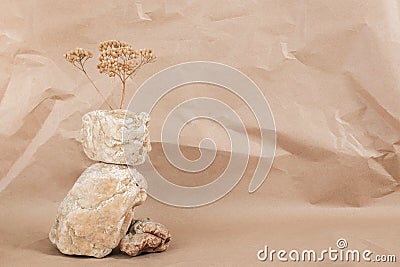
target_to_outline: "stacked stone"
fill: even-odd
[[[134,208],[142,204],[146,199],[147,184],[145,178],[131,166],[141,164],[145,161],[147,154],[151,149],[148,129],[149,115],[145,113],[135,113],[125,110],[97,110],[84,115],[82,119],[81,141],[86,155],[91,159],[99,162],[88,167],[81,175],[60,205],[56,219],[49,234],[50,241],[63,253],[70,255],[84,255],[100,258],[109,254],[120,242],[126,235],[131,226],[134,217]],[[124,249],[128,254],[140,254],[142,250],[150,251],[148,242],[154,245],[154,251],[161,251],[166,249],[170,239],[170,235],[164,226],[162,235],[158,234],[157,238],[164,238],[163,242],[159,242],[159,249],[153,243],[142,240],[143,247],[135,246],[135,253],[129,253],[126,249],[129,245],[124,238]],[[132,240],[132,231],[127,234]],[[136,237],[135,242],[138,243],[140,237]]]

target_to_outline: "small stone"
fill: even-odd
[[[49,234],[50,241],[63,253],[70,255],[84,255],[99,258],[106,256],[117,246],[128,230],[133,218],[135,207],[140,205],[146,200],[146,182],[142,175],[134,169],[123,165],[117,165],[101,163],[97,163],[92,165],[83,172],[60,205],[56,219]]]
[[[151,149],[149,137],[149,133],[147,125],[150,119],[148,114],[144,112],[139,113],[135,113],[128,110],[96,110],[85,114],[82,118],[81,140],[85,153],[90,159],[107,163],[135,165],[141,164],[145,161],[147,154]]]
[[[121,241],[120,246],[120,250],[131,256],[136,256],[142,253],[159,252],[165,251],[168,247],[171,239],[171,235],[167,228],[163,225],[159,223],[155,222],[148,218],[141,220],[137,220],[133,222],[127,234]]]

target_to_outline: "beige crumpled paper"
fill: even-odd
[[[63,53],[78,46],[96,51],[98,42],[109,39],[119,39],[129,42],[136,48],[152,48],[159,61],[142,69],[128,85],[128,100],[144,80],[160,70],[178,63],[196,60],[209,60],[233,66],[249,76],[260,87],[271,106],[277,129],[277,152],[269,177],[257,192],[248,195],[247,187],[257,162],[259,143],[259,132],[250,111],[239,99],[220,88],[203,85],[195,85],[179,88],[162,100],[152,113],[150,129],[153,149],[150,156],[155,166],[173,182],[183,185],[197,185],[210,182],[222,172],[229,159],[229,146],[225,133],[219,126],[203,120],[191,122],[183,131],[180,140],[184,154],[193,159],[199,156],[197,146],[202,137],[212,137],[219,148],[214,164],[204,171],[190,176],[175,169],[163,158],[159,140],[163,118],[179,102],[195,96],[205,96],[217,98],[231,105],[244,120],[251,137],[251,159],[243,179],[231,193],[216,203],[198,209],[178,209],[149,199],[138,211],[138,217],[150,217],[165,224],[174,234],[174,241],[166,253],[135,258],[133,263],[146,266],[173,265],[258,266],[257,251],[267,245],[275,249],[286,248],[322,249],[335,245],[337,238],[346,238],[350,248],[369,249],[381,254],[400,254],[398,243],[399,224],[400,138],[400,78],[398,68],[400,61],[400,26],[398,1],[110,1],[8,1],[1,2],[0,45],[0,167],[0,266],[66,266],[75,265],[98,266],[98,260],[62,256],[49,242],[47,235],[59,204],[81,172],[93,162],[85,158],[81,145],[76,140],[83,114],[92,110],[107,107],[86,80],[62,58]],[[111,103],[118,103],[120,91],[118,83],[97,75],[93,61],[87,63],[96,82]],[[131,266],[134,260],[117,253],[102,260],[104,265]],[[329,261],[317,266],[332,266]]]

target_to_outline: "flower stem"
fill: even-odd
[[[93,81],[87,73],[85,69],[84,69],[82,65],[82,69],[81,69],[85,75],[92,85],[96,90],[102,97],[105,102],[109,107],[112,110],[113,109],[109,102],[107,101],[106,97],[102,94]]]
[[[122,109],[123,104],[125,96],[126,86],[126,80],[121,80],[122,82],[122,94],[120,106],[120,109]]]

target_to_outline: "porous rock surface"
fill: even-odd
[[[136,256],[142,253],[156,252],[160,252],[165,251],[168,247],[171,239],[171,235],[167,228],[163,225],[159,223],[155,222],[148,218],[145,219],[133,221],[131,226],[126,236],[122,238],[120,245],[120,250],[126,253],[131,256]]]
[[[56,219],[49,234],[50,240],[62,253],[72,255],[85,255],[100,258],[105,256],[111,252],[117,246],[128,230],[134,215],[134,208],[144,202],[146,198],[146,182],[142,175],[131,167],[130,172],[127,166],[102,163],[95,163],[85,170],[81,175],[60,205]]]
[[[86,155],[93,160],[116,164],[121,164],[136,165],[141,164],[145,161],[147,154],[151,149],[149,137],[149,133],[147,125],[150,119],[148,114],[144,112],[139,113],[135,113],[128,110],[96,110],[85,114],[82,118],[82,126],[80,138]]]

